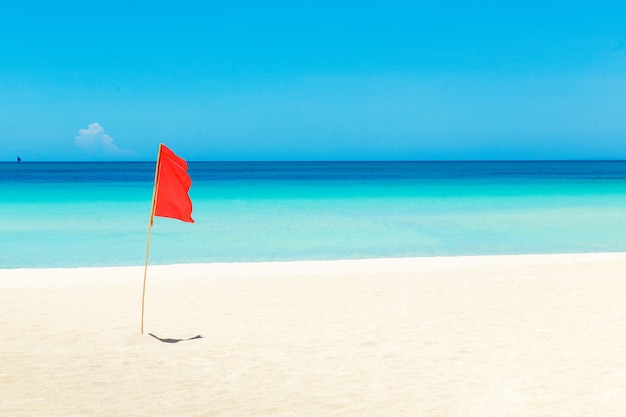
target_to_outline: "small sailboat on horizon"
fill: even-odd
[[[22,160],[19,155],[18,157],[17,155],[17,163],[21,162]]]

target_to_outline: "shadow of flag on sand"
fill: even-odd
[[[152,333],[149,333],[149,335],[162,342],[167,343],[176,343],[184,341],[188,341],[197,339],[201,339],[204,338],[200,335],[197,335],[193,337],[185,339],[162,338],[161,338]]]

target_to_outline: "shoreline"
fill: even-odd
[[[606,252],[572,252],[491,254],[463,255],[434,255],[395,257],[351,258],[327,259],[316,259],[304,260],[300,259],[290,260],[235,261],[229,262],[222,261],[212,262],[180,262],[157,264],[149,263],[148,268],[179,267],[199,267],[245,265],[278,265],[340,263],[352,263],[356,262],[373,263],[387,263],[396,261],[401,262],[407,261],[412,262],[423,260],[483,259],[519,258],[534,257],[539,258],[553,257],[557,258],[566,257],[591,257],[595,256],[608,257],[621,254],[626,255],[624,251],[610,251]],[[132,269],[139,268],[143,269],[145,265],[109,265],[105,266],[88,266],[32,267],[0,268],[0,274],[4,271],[38,271],[104,269]]]
[[[144,266],[118,267],[0,270],[0,359],[1,415],[30,416],[190,415],[327,416],[364,415],[428,416],[541,415],[621,416],[626,408],[626,292],[626,253],[592,253],[588,254],[507,255],[284,262],[150,265],[146,298],[146,333],[140,334],[141,294]],[[163,344],[148,333],[178,342]]]

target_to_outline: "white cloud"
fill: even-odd
[[[96,122],[89,125],[87,129],[80,129],[78,136],[75,137],[75,141],[76,145],[93,153],[102,153],[108,155],[127,156],[133,154],[133,152],[118,147],[114,142],[112,137],[105,133],[103,127]]]

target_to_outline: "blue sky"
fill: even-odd
[[[0,161],[13,161],[18,154],[26,161],[69,160],[155,160],[158,142],[164,142],[187,160],[533,159],[626,158],[626,2],[462,2],[456,1],[418,2],[392,1],[367,3],[332,1],[301,2],[107,1],[20,1],[0,7]]]

